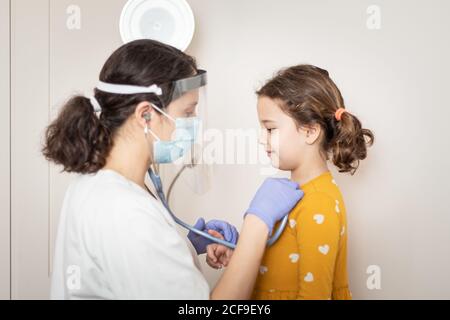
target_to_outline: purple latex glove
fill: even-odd
[[[262,185],[257,192],[248,209],[245,215],[250,214],[255,215],[265,222],[269,229],[269,234],[272,233],[275,223],[283,218],[292,211],[292,210],[303,197],[304,195],[303,191],[299,189],[299,185],[287,179],[268,178]]]
[[[208,230],[214,230],[218,232],[223,236],[226,241],[236,244],[238,240],[239,234],[236,228],[230,224],[224,221],[216,220],[212,220],[205,224],[205,220],[201,217],[194,226],[194,228],[201,231],[208,232]],[[198,255],[206,253],[206,247],[214,242],[201,236],[191,231],[190,231],[187,236],[193,245]]]

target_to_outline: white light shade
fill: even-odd
[[[195,31],[195,22],[193,13],[188,3],[184,0],[129,0],[124,7],[121,15],[120,24],[120,31],[122,39],[124,43],[140,39],[153,39],[175,47],[183,51],[185,51],[191,42]]]

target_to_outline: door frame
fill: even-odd
[[[0,40],[5,50],[0,50],[0,144],[1,148],[0,157],[0,300],[6,300],[11,299],[11,240],[10,236],[11,218],[11,195],[10,191],[11,179],[11,160],[10,156],[11,144],[10,118],[11,110],[11,70],[10,66],[11,58],[10,46],[11,42],[11,36],[10,31],[11,27],[10,12],[10,8],[11,0],[0,0]]]
[[[48,299],[50,283],[49,276],[49,165],[42,155],[43,129],[48,125],[49,115],[49,24],[50,0],[12,0],[11,5],[11,90],[11,193],[11,299]]]

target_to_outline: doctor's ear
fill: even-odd
[[[319,124],[314,124],[309,126],[300,128],[299,130],[301,130],[304,132],[305,136],[305,142],[309,145],[311,145],[315,143],[319,138],[322,132],[321,127]]]
[[[135,117],[141,126],[145,128],[154,117],[154,110],[149,102],[142,102],[137,105],[135,112]]]
[[[143,114],[143,118],[148,122],[150,122],[152,118],[152,114],[148,112]]]

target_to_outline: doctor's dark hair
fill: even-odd
[[[45,140],[42,152],[46,159],[64,167],[62,171],[86,174],[97,172],[105,166],[107,158],[113,146],[114,137],[118,130],[135,111],[137,105],[141,102],[148,101],[163,109],[169,104],[174,89],[172,82],[195,75],[198,71],[196,62],[194,58],[175,48],[153,40],[137,40],[124,45],[114,52],[106,62],[100,74],[100,80],[106,83],[144,86],[149,86],[155,84],[161,87],[163,91],[162,96],[147,93],[130,95],[114,94],[103,92],[95,88],[95,96],[102,108],[100,116],[96,114],[89,98],[79,95],[71,97],[63,107],[58,116],[50,125],[45,132]]]
[[[342,114],[340,122],[335,115],[339,108],[345,109],[344,100],[339,89],[330,77],[328,71],[311,65],[298,65],[280,71],[257,92],[258,97],[266,97],[275,100],[284,112],[294,119],[298,127],[306,127],[317,124],[321,127],[323,134],[321,140],[321,150],[328,161],[330,154],[334,164],[339,168],[339,172],[349,172],[353,175],[359,166],[360,160],[367,158],[367,147],[374,144],[374,135],[370,130],[362,128],[362,124],[356,116],[348,112]]]

